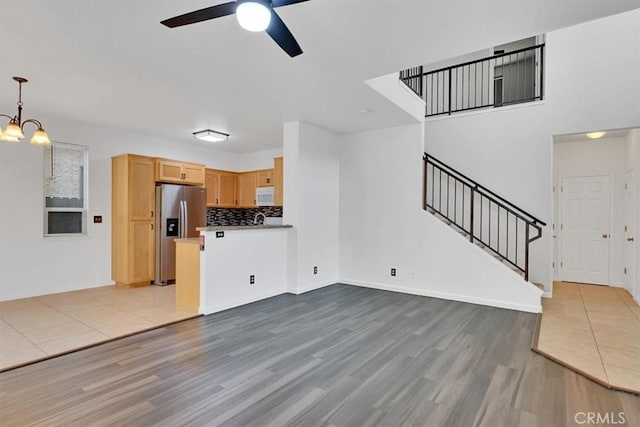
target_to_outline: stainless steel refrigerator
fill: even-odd
[[[168,184],[156,185],[156,256],[154,285],[165,285],[175,283],[176,259],[176,248],[175,239],[182,238],[198,237],[199,233],[195,227],[206,227],[206,188]]]

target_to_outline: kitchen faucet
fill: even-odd
[[[266,218],[266,215],[264,213],[260,212],[259,212],[255,215],[253,223],[254,225],[258,224],[258,217],[261,216],[262,216],[263,220],[263,225]]]

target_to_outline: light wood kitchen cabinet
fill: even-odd
[[[210,169],[206,169],[205,180],[205,186],[207,190],[207,206],[212,207],[237,207],[236,198],[237,173]]]
[[[190,185],[199,185],[201,186],[205,184],[205,166],[202,164],[189,163],[176,161],[167,159],[155,158],[155,182],[172,183]]]
[[[256,207],[256,201],[257,173],[255,172],[246,172],[238,174],[237,195],[238,207]]]
[[[283,157],[275,157],[274,160],[274,206],[283,206]]]
[[[238,178],[236,173],[221,171],[218,178],[219,189],[218,198],[219,196],[218,205],[220,207],[235,207],[238,205],[237,194],[237,186]]]
[[[154,221],[155,199],[155,183],[154,162],[152,158],[129,154],[124,154],[112,158],[112,278],[117,284],[131,286],[149,285],[153,279],[154,273],[154,248],[155,240]]]
[[[260,170],[256,171],[257,187],[270,187],[274,186],[274,169],[269,169],[267,170]]]
[[[200,245],[198,239],[176,239],[176,273],[175,296],[176,306],[198,311],[200,307]]]

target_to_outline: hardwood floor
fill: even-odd
[[[459,426],[551,426],[578,425],[574,418],[579,412],[624,413],[625,425],[640,425],[640,396],[611,391],[529,350],[536,317],[532,314],[336,284],[301,296],[284,295],[205,317],[197,318],[0,374],[0,417],[4,426],[45,425],[85,426],[90,425],[157,425],[346,426],[380,425]]]

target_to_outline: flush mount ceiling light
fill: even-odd
[[[245,1],[237,1],[236,16],[239,23],[244,29],[253,32],[259,32],[267,29],[271,21],[271,13],[269,1],[253,0],[249,0]]]
[[[19,85],[18,110],[17,115],[13,116],[5,114],[0,114],[0,117],[5,117],[9,119],[9,123],[3,132],[1,127],[0,130],[0,140],[7,142],[18,142],[24,138],[24,126],[28,123],[34,124],[37,128],[30,141],[31,144],[38,145],[47,145],[51,143],[47,134],[38,120],[33,119],[29,119],[22,121],[22,111],[23,105],[21,97],[22,93],[22,84],[28,82],[28,80],[22,77],[12,77]]]
[[[606,132],[602,131],[597,131],[599,132],[591,132],[586,134],[587,137],[591,139],[597,139],[602,138],[605,134],[606,136]]]
[[[207,128],[206,130],[197,131],[193,133],[194,138],[210,142],[220,142],[228,140],[229,134],[212,130]]]

